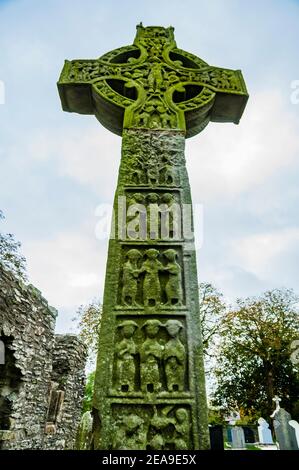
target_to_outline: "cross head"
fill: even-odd
[[[107,53],[95,60],[83,59],[70,61],[66,60],[58,84],[62,105],[65,111],[87,114],[94,114],[101,123],[112,132],[121,135],[124,128],[171,129],[184,131],[187,138],[200,132],[210,121],[239,123],[248,98],[246,87],[240,70],[233,70],[210,66],[197,56],[177,48],[174,36],[174,28],[144,27],[140,23],[133,45],[122,47]]]

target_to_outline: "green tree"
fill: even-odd
[[[219,334],[221,323],[225,315],[227,307],[223,299],[223,295],[211,284],[206,282],[199,283],[199,298],[200,314],[202,335],[203,347],[205,355],[212,357],[215,353],[215,344]]]
[[[24,257],[20,253],[20,242],[16,241],[13,235],[9,233],[4,233],[0,232],[0,262],[8,271],[12,272],[15,276],[23,281],[27,281],[26,268],[26,261]],[[0,221],[4,219],[3,213],[0,209]]]
[[[212,402],[224,409],[228,409],[237,407],[249,415],[258,413],[267,418],[273,412],[274,406],[273,398],[277,393],[282,399],[282,405],[298,418],[296,411],[299,393],[298,364],[293,364],[290,357],[292,342],[298,338],[299,332],[298,299],[292,290],[282,289],[277,289],[267,292],[259,298],[246,299],[237,301],[237,307],[227,314],[221,324],[221,342],[218,350],[216,367],[214,372],[217,384]]]
[[[102,303],[98,300],[94,300],[89,304],[84,306],[80,306],[77,312],[75,319],[73,319],[77,321],[79,332],[79,336],[86,346],[87,348],[87,363],[90,368],[94,368],[98,349],[98,345],[99,331],[101,322],[102,310]]]
[[[85,388],[85,393],[82,408],[82,414],[86,412],[86,411],[90,411],[92,408],[93,393],[94,389],[95,371],[93,371],[87,375],[86,383]]]

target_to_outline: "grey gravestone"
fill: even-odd
[[[291,415],[287,411],[281,408],[275,412],[274,417],[274,427],[276,438],[279,444],[279,450],[299,450],[295,430],[289,423],[291,420]]]
[[[229,426],[226,428],[227,434],[227,440],[228,442],[232,442],[232,431],[231,433],[232,428],[233,427]]]
[[[298,449],[299,447],[299,424],[298,422],[294,420],[290,420],[289,423],[289,424],[295,431],[295,432],[297,443]]]
[[[259,426],[258,427],[259,443],[262,444],[273,444],[273,441],[271,431],[269,427],[269,425],[265,419],[261,417],[258,421]]]
[[[79,450],[86,450],[90,449],[92,434],[92,425],[93,423],[91,411],[86,411],[82,416],[80,422],[77,433],[76,442],[76,449]]]
[[[254,443],[256,442],[255,435],[255,431],[253,427],[251,426],[249,426],[245,425],[247,426],[242,426],[243,432],[244,430],[245,443]]]
[[[210,440],[211,450],[222,450],[224,449],[223,430],[223,426],[221,425],[209,425],[209,430]]]
[[[245,442],[245,438],[243,429],[239,426],[235,426],[231,429],[232,441],[232,448],[237,449],[242,449],[246,447]]]

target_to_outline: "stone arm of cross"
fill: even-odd
[[[121,136],[124,113],[127,108],[135,103],[134,90],[132,86],[132,79],[126,76],[126,72],[134,70],[134,66],[130,64],[112,64],[97,58],[97,60],[76,60],[70,61],[66,60],[58,82],[58,89],[62,105],[63,111],[74,112],[81,114],[94,114],[101,123],[112,132]],[[134,88],[142,88],[134,81]]]
[[[201,132],[210,121],[239,123],[247,101],[248,95],[241,71],[213,67],[191,54],[176,48],[174,41],[156,56],[151,56],[151,49],[146,51],[141,42],[137,41],[135,45],[129,46],[110,52],[96,60],[74,60],[65,62],[58,84],[63,110],[83,114],[94,114],[101,123],[112,132],[121,135],[124,128],[141,127],[152,127],[171,128],[185,132],[186,138]],[[160,119],[155,115],[160,113]]]

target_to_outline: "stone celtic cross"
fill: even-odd
[[[119,229],[116,236],[111,237],[109,244],[93,408],[93,437],[91,447],[97,449],[143,450],[202,449],[209,447],[207,415],[195,253],[193,239],[185,237],[186,216],[175,218],[175,212],[191,204],[191,197],[184,155],[185,138],[193,136],[203,130],[209,121],[238,123],[246,104],[248,96],[241,72],[210,66],[201,59],[176,47],[173,27],[144,27],[140,23],[133,45],[114,50],[95,60],[80,60],[66,61],[58,85],[62,106],[65,111],[94,115],[106,128],[122,137],[122,154],[114,205],[115,222]],[[139,212],[139,221],[144,220],[143,230],[135,232],[128,229],[136,226],[135,214]],[[163,220],[169,221],[167,235],[163,231]],[[155,230],[150,224],[156,218]]]
[[[276,394],[273,399],[271,400],[275,402],[276,406],[276,410],[279,410],[280,408],[280,404],[281,398],[279,398]]]

